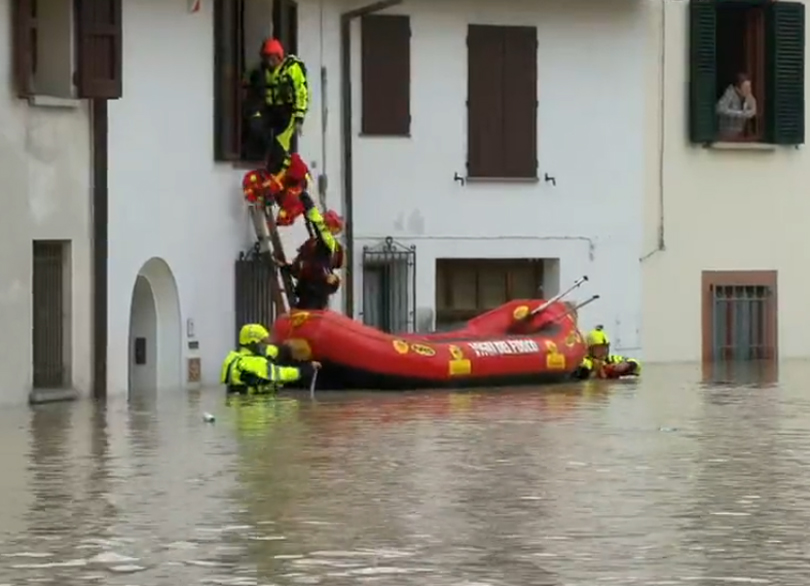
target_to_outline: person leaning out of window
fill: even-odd
[[[734,84],[729,85],[718,102],[716,108],[718,119],[718,130],[720,139],[739,139],[745,135],[746,125],[757,115],[757,106],[755,97],[753,96],[750,78],[744,73],[739,73]]]

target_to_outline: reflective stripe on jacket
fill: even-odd
[[[221,371],[220,382],[228,387],[230,392],[266,393],[275,390],[283,384],[298,381],[301,377],[301,371],[298,367],[284,366],[275,364],[265,356],[259,356],[252,354],[248,349],[241,348],[236,351],[231,351],[224,360]]]
[[[266,103],[271,106],[291,106],[294,118],[302,120],[307,112],[309,99],[306,75],[306,69],[302,61],[293,55],[289,55],[275,70],[264,69],[264,86]]]

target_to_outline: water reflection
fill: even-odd
[[[764,386],[776,384],[779,378],[779,363],[774,360],[764,360],[760,361],[728,361],[708,362],[702,365],[704,382],[708,384],[725,384],[733,387],[740,386]]]
[[[0,508],[0,584],[272,584],[499,585],[742,583],[806,584],[810,574],[805,562],[810,508],[804,474],[810,463],[806,430],[810,422],[810,403],[804,391],[810,365],[792,364],[774,368],[703,370],[700,365],[649,367],[640,381],[599,381],[553,388],[460,393],[344,394],[228,402],[216,391],[180,396],[138,396],[130,403],[56,405],[0,414],[7,478],[0,478],[3,500],[15,506]],[[216,415],[214,424],[203,421],[205,411]]]

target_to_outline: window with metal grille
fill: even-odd
[[[713,361],[745,361],[774,359],[777,353],[776,271],[729,272],[725,271],[704,272],[703,347],[704,358]]]
[[[68,341],[70,329],[69,290],[69,241],[33,241],[32,293],[32,328],[33,388],[38,389],[62,389],[70,386],[69,375],[70,358]]]
[[[363,306],[362,319],[363,323],[387,332],[413,332],[415,328],[415,270],[416,250],[414,246],[403,246],[389,237],[376,246],[364,246],[362,260],[363,295],[362,302]]]

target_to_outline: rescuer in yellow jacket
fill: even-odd
[[[252,135],[264,137],[267,142],[267,168],[277,182],[281,182],[286,171],[290,164],[290,153],[293,137],[300,134],[308,108],[309,100],[306,66],[299,58],[293,55],[286,55],[282,45],[276,38],[264,40],[260,52],[261,64],[250,72],[248,86],[253,96],[252,110],[249,114],[249,124]]]
[[[230,352],[222,363],[220,382],[226,385],[228,394],[267,394],[277,391],[283,384],[294,382],[314,375],[320,364],[316,362],[303,362],[293,366],[288,364],[292,362],[286,349],[269,343],[269,333],[265,327],[259,324],[247,324],[241,328],[239,336],[239,349]]]
[[[639,376],[641,371],[641,365],[638,360],[610,353],[610,343],[609,338],[601,325],[588,333],[586,340],[588,348],[588,353],[573,375],[576,379],[584,380],[592,377],[601,378],[618,378],[622,376]]]

